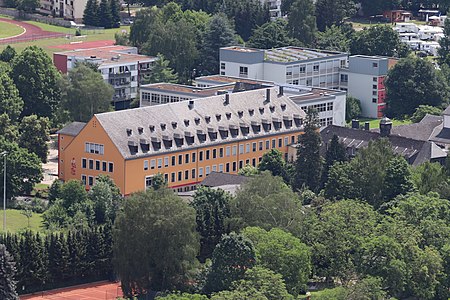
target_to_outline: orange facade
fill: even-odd
[[[68,135],[60,134],[59,139],[60,152],[59,157],[59,178],[65,181],[73,179],[85,181],[87,190],[95,181],[95,177],[101,174],[109,175],[120,189],[123,195],[127,195],[137,191],[144,190],[151,182],[151,177],[158,173],[164,174],[169,187],[182,190],[190,188],[203,180],[208,173],[215,171],[236,174],[241,168],[247,164],[256,166],[264,153],[271,149],[275,148],[287,155],[288,145],[295,143],[303,130],[299,129],[278,134],[266,135],[251,139],[236,140],[203,147],[199,146],[172,152],[158,153],[143,157],[125,160],[94,116],[86,125],[77,136],[73,137]]]

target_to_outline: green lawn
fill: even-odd
[[[17,25],[5,22],[0,22],[0,38],[3,38],[15,36],[20,34],[24,32],[24,29]]]
[[[34,21],[24,21],[27,23],[37,26],[46,31],[57,32],[65,33],[70,34],[75,34],[76,29],[72,28],[67,28],[65,27],[52,25]]]
[[[361,118],[359,119],[358,119],[360,123],[360,126],[364,126],[365,121],[370,123],[370,129],[372,129],[379,128],[379,124],[380,120],[378,119],[371,119],[365,118]],[[393,126],[406,125],[413,123],[409,120],[398,120],[394,119],[392,120]],[[351,125],[351,123],[348,124]]]
[[[13,232],[13,233],[21,231],[21,230],[30,229],[34,231],[42,231],[42,214],[32,213],[32,217],[30,219],[30,226],[28,227],[27,217],[21,214],[22,210],[8,209],[6,211],[6,228],[8,232]],[[3,232],[3,210],[1,210],[0,213],[1,220],[0,223],[1,224],[0,228],[0,232]]]

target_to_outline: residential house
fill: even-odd
[[[50,15],[57,17],[75,21],[76,22],[83,22],[83,17],[84,11],[88,0],[40,0],[40,8],[38,9],[40,13]]]

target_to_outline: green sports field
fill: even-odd
[[[0,38],[5,38],[15,36],[20,34],[24,32],[24,29],[21,27],[14,24],[9,23],[0,21]]]

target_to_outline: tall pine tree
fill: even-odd
[[[342,143],[341,144],[337,135],[333,135],[333,136],[327,148],[327,150],[325,156],[325,161],[322,174],[322,187],[327,182],[328,178],[328,174],[329,170],[334,163],[337,162],[342,162],[347,161],[348,158],[345,147]]]
[[[319,127],[318,122],[318,114],[316,110],[308,109],[306,122],[305,123],[305,133],[300,138],[297,153],[297,160],[295,164],[295,177],[293,187],[296,189],[300,189],[304,186],[313,191],[316,192],[320,189],[321,174],[323,165],[322,157],[320,155],[320,150],[321,138],[318,131]]]
[[[99,7],[98,13],[99,21],[99,26],[102,27],[107,28],[111,28],[112,26],[112,17],[110,4],[108,0],[101,0]]]
[[[88,0],[83,14],[83,23],[88,26],[99,26],[98,12],[99,8],[98,5],[97,0]]]
[[[221,13],[216,14],[212,17],[204,34],[204,44],[201,53],[203,64],[203,70],[208,74],[217,74],[219,71],[219,49],[222,47],[229,46],[236,43],[236,34],[230,22],[225,14]]]
[[[439,57],[439,61],[441,64],[445,64],[449,66],[450,66],[450,20],[448,17],[445,21],[444,30],[444,37],[442,37],[439,41],[440,47],[438,51]]]
[[[110,0],[111,18],[111,27],[114,28],[119,28],[120,26],[120,4],[118,0]]]
[[[12,257],[6,249],[5,244],[0,244],[0,299],[4,299],[11,300],[19,299],[18,295],[16,291],[16,283],[14,279],[15,274],[16,270],[15,268],[15,264]]]

